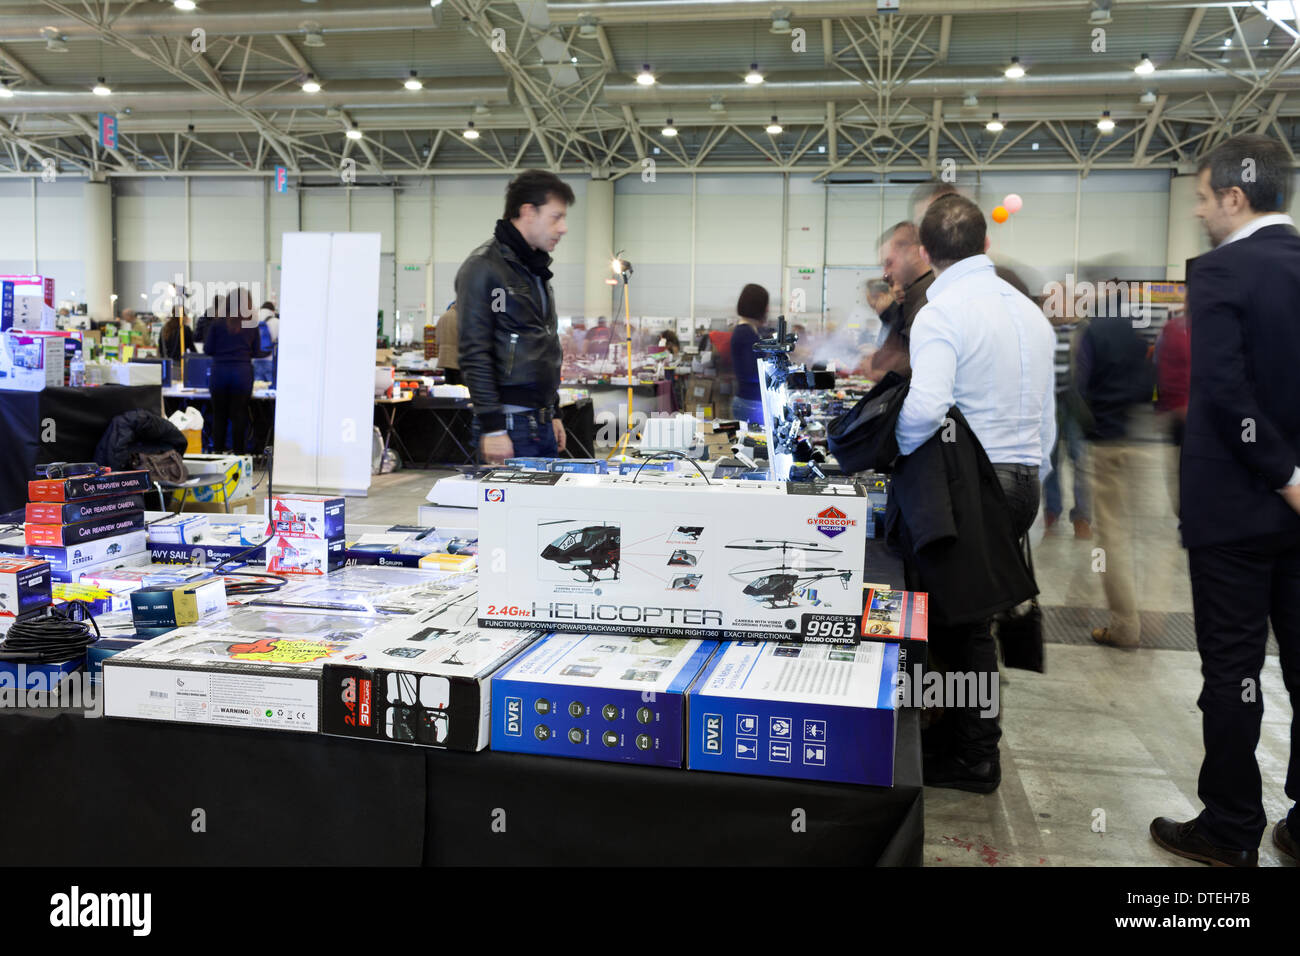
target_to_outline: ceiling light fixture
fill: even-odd
[[[299,24],[300,29],[304,31],[304,37],[303,42],[305,46],[315,48],[324,47],[326,44],[320,24],[314,21],[305,21]]]
[[[792,33],[792,29],[790,19],[791,14],[789,9],[779,9],[771,11],[771,25],[769,29],[770,33],[776,35],[788,35]]]
[[[1146,105],[1150,105],[1155,103],[1157,98],[1153,90],[1145,90],[1139,98],[1139,103]]]
[[[643,64],[641,71],[636,77],[636,81],[639,85],[646,86],[654,85],[656,81],[654,74],[650,72],[650,68],[649,64]]]
[[[724,112],[726,108],[723,99],[720,95],[715,95],[710,98],[709,108],[712,112]]]
[[[321,88],[313,73],[308,73],[305,78],[301,86],[303,92],[311,94],[319,92]]]
[[[9,88],[6,81],[0,81],[0,98],[12,98],[14,95],[13,91]]]
[[[991,118],[986,124],[986,130],[992,132],[1000,132],[1005,128],[999,117],[999,112],[993,112]]]
[[[766,128],[766,132],[771,135],[775,135],[779,134],[783,131],[783,127],[779,124],[777,116],[773,115],[770,123]]]
[[[675,137],[678,135],[678,131],[674,125],[671,117],[667,119],[666,124],[661,130],[661,135],[668,137]]]
[[[352,127],[347,130],[345,134],[348,139],[355,140],[359,140],[363,138],[363,133],[358,128]]]
[[[973,108],[978,106],[978,97],[973,93],[967,93],[963,101],[963,106],[967,108]]]
[[[1134,72],[1139,75],[1148,75],[1155,72],[1156,67],[1147,54],[1143,53],[1139,62],[1134,68]]]
[[[473,121],[468,121],[467,126],[462,135],[467,139],[472,140],[478,139],[480,135],[478,131],[475,129]]]
[[[578,16],[579,33],[579,37],[585,39],[596,39],[598,36],[598,23],[597,18],[590,14],[585,13]]]
[[[412,69],[404,83],[404,87],[408,90],[415,91],[422,89],[423,85],[417,74],[416,70]]]
[[[107,85],[104,77],[99,77],[92,91],[95,95],[102,96],[107,96],[111,94],[111,88]]]
[[[195,10],[197,5],[195,0],[173,0],[173,6],[178,10],[186,12]]]
[[[744,80],[747,84],[754,85],[760,84],[764,82],[764,76],[758,70],[757,63],[751,63],[750,71],[745,75]]]
[[[1021,78],[1025,75],[1025,71],[1019,60],[1019,56],[1012,56],[1010,63],[1005,70],[1004,75],[1008,78],[1013,79],[1017,79]]]
[[[1111,8],[1111,0],[1093,0],[1091,9],[1089,15],[1089,23],[1094,26],[1108,24],[1112,22]]]
[[[1097,123],[1098,130],[1104,134],[1108,134],[1114,131],[1116,125],[1111,116],[1109,110],[1104,110],[1101,115]]]

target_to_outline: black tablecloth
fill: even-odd
[[[245,439],[246,452],[255,456],[262,456],[266,447],[273,445],[276,404],[276,398],[253,396],[249,402],[249,429]],[[210,393],[203,393],[181,396],[175,395],[163,396],[166,416],[191,405],[196,407],[204,418],[202,445],[205,452],[214,452],[214,442],[211,432],[212,410]]]
[[[0,513],[16,510],[27,502],[27,481],[33,479],[35,465],[59,461],[74,462],[93,462],[95,449],[112,418],[121,413],[140,408],[162,412],[161,388],[157,386],[132,386],[105,385],[83,388],[51,387],[38,392],[0,390],[0,505]]]
[[[0,819],[11,821],[0,844],[0,865],[186,864],[190,865],[267,864],[671,864],[920,865],[924,822],[917,712],[900,712],[895,787],[877,788],[661,769],[487,752],[466,754],[321,736],[90,718],[69,711],[5,710],[0,712],[0,750],[11,773],[0,793]],[[195,810],[202,810],[206,832],[194,833]],[[807,832],[792,827],[801,809]]]

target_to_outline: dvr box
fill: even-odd
[[[25,510],[25,522],[39,524],[71,524],[90,520],[117,516],[131,511],[143,511],[145,504],[142,495],[135,494],[81,499],[66,503],[49,502],[43,503],[27,503]]]
[[[862,612],[862,574],[868,499],[860,485],[768,482],[713,482],[682,475],[644,473],[638,477],[498,471],[488,473],[479,483],[480,623],[486,626],[533,626],[562,631],[814,641],[830,626],[854,641]]]
[[[0,557],[0,619],[12,619],[51,603],[51,576],[49,562],[19,557]]]
[[[712,641],[681,638],[552,634],[539,641],[492,677],[492,750],[680,767],[684,760],[685,691],[718,644]]]
[[[208,618],[224,612],[227,608],[225,584],[223,577],[209,577],[200,580],[175,584],[162,584],[145,586],[130,592],[130,601],[134,623],[140,627],[178,627],[198,624]]]
[[[451,595],[444,605],[426,613],[393,618],[355,642],[354,649],[365,657],[345,663],[326,663],[322,676],[322,731],[329,734],[425,745],[465,751],[483,750],[489,743],[491,697],[489,675],[536,639],[536,632],[477,628],[475,621],[477,602],[473,587]]]
[[[860,632],[862,641],[883,641],[897,644],[900,650],[899,667],[903,669],[912,664],[924,664],[928,655],[928,593],[870,587],[866,588]]]
[[[53,572],[72,572],[116,558],[122,558],[146,551],[146,533],[143,529],[120,535],[101,539],[77,545],[59,546],[29,545],[26,549],[29,556],[48,561]]]
[[[79,544],[143,529],[145,523],[143,510],[85,520],[70,524],[52,524],[28,523],[23,526],[26,544],[57,546]]]
[[[64,384],[65,362],[63,339],[44,332],[25,331],[11,328],[0,334],[0,389],[31,391],[40,391],[47,387],[59,387]]]
[[[742,641],[723,644],[688,691],[689,732],[688,769],[891,786],[893,781],[898,655],[897,646],[875,643],[836,647]]]
[[[75,499],[114,495],[141,494],[151,488],[147,471],[134,471],[108,472],[98,475],[91,475],[62,479],[41,479],[28,481],[28,497],[31,502],[67,502]]]
[[[324,496],[306,495],[277,495],[272,498],[271,511],[266,530],[267,536],[321,540],[337,539],[344,535],[345,499]]]

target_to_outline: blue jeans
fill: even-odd
[[[749,400],[738,397],[732,397],[731,417],[738,420],[760,425],[764,424],[764,415],[761,400]]]
[[[513,457],[539,457],[554,458],[559,456],[558,446],[552,422],[540,422],[539,412],[526,412],[506,413],[506,428],[513,447]],[[482,431],[476,418],[473,427],[473,437],[476,447],[479,447]]]
[[[1064,440],[1067,446],[1067,452],[1072,466],[1074,503],[1069,516],[1071,521],[1080,519],[1091,522],[1091,500],[1086,459],[1086,446],[1081,429],[1076,419],[1067,413],[1058,415],[1058,435],[1050,456],[1052,470],[1043,485],[1044,509],[1046,513],[1060,516],[1063,505],[1058,466],[1060,444]]]

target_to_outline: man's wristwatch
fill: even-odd
[[[498,430],[500,431],[495,431],[484,433],[484,437],[494,437],[508,435],[508,430]]]

